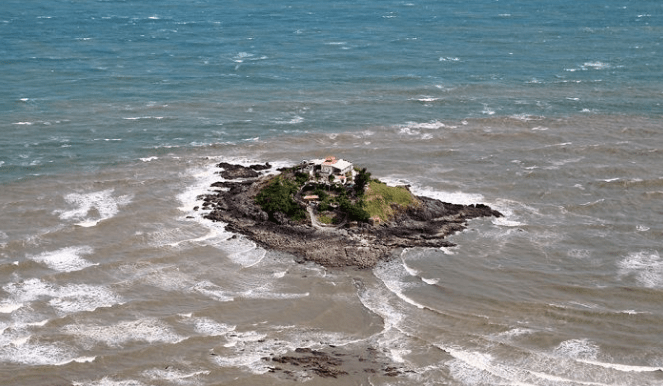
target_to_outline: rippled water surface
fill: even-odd
[[[663,259],[663,153],[660,42],[662,6],[656,1],[531,2],[520,4],[493,1],[467,2],[234,2],[201,2],[7,1],[0,13],[0,82],[0,268],[0,380],[10,385],[253,385],[257,384],[470,385],[663,385]],[[353,161],[388,183],[410,184],[413,192],[457,203],[485,203],[503,212],[505,218],[472,220],[467,230],[451,237],[455,248],[397,250],[388,261],[369,271],[335,270],[295,262],[293,256],[265,249],[202,218],[197,198],[219,179],[217,162],[289,164],[330,154]],[[300,347],[341,353],[348,374],[337,379],[320,377],[299,367],[286,374],[264,357],[287,355]]]

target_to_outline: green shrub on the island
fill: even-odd
[[[323,223],[324,224],[331,224],[334,222],[335,218],[325,215],[320,215],[318,218],[319,222]]]
[[[306,218],[306,213],[294,200],[292,196],[298,191],[299,187],[295,182],[279,176],[273,179],[267,186],[260,191],[256,197],[256,201],[266,213],[267,212],[272,220],[274,219],[274,213],[279,212],[286,214],[287,216],[296,221]]]
[[[356,203],[352,203],[346,196],[338,196],[337,201],[339,205],[340,210],[348,215],[348,217],[352,220],[363,222],[369,222],[370,216],[366,210],[364,210],[364,204],[362,200]]]
[[[406,208],[412,205],[417,205],[418,202],[409,190],[403,187],[391,187],[379,181],[373,180],[369,183],[368,193],[364,197],[364,207],[370,217],[378,217],[384,221],[390,220],[396,214],[393,206]]]
[[[302,186],[309,180],[309,175],[301,172],[297,172],[295,175],[295,181],[297,184],[297,185],[301,187]]]
[[[321,200],[318,206],[318,210],[321,212],[327,211],[331,209],[330,203],[328,199],[324,199],[322,200]]]

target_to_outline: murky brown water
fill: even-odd
[[[170,153],[80,175],[37,177],[3,185],[0,195],[0,383],[16,385],[220,385],[293,384],[305,380],[310,384],[416,385],[429,384],[468,385],[663,385],[663,261],[660,256],[663,236],[663,142],[661,122],[635,117],[591,116],[552,120],[502,118],[393,127],[377,127],[361,132],[314,134],[187,150],[174,148]],[[224,231],[223,226],[205,221],[193,209],[197,196],[216,180],[214,164],[218,161],[292,163],[329,154],[349,159],[385,181],[411,184],[415,192],[458,203],[485,202],[506,214],[506,218],[474,220],[466,232],[453,236],[456,248],[399,250],[391,261],[369,271],[333,270],[295,263],[290,256],[256,247],[251,241]],[[338,379],[320,377],[295,366],[273,374],[274,363],[263,358],[288,354],[299,347],[340,352],[350,374]],[[389,365],[401,375],[383,375]],[[377,366],[366,358],[375,349]]]

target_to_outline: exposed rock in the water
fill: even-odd
[[[293,352],[287,355],[261,358],[265,361],[270,362],[270,372],[292,379],[297,380],[302,372],[326,378],[336,378],[347,375],[356,375],[361,373],[378,374],[388,377],[399,376],[412,371],[394,364],[382,353],[371,347],[358,352],[348,351],[332,346],[328,348],[314,350],[307,348],[298,348]]]
[[[447,247],[455,245],[444,239],[448,235],[465,229],[466,221],[473,218],[491,216],[502,217],[500,213],[483,204],[469,205],[452,204],[421,196],[417,197],[421,204],[401,212],[389,223],[377,225],[349,222],[337,227],[325,227],[309,222],[301,223],[293,222],[283,216],[272,219],[255,201],[255,197],[270,179],[263,177],[247,181],[230,181],[218,182],[212,185],[224,189],[200,197],[203,201],[202,209],[210,210],[205,218],[226,223],[227,230],[245,235],[262,246],[290,253],[302,261],[312,261],[328,267],[338,267],[349,266],[369,269],[382,260],[388,259],[394,249],[412,247]],[[225,179],[252,178],[259,176],[256,170],[268,169],[270,164],[247,167],[222,163],[217,166],[224,168],[222,175]]]
[[[264,165],[252,165],[248,167],[226,163],[227,162],[223,162],[216,165],[224,170],[220,172],[221,176],[226,179],[251,178],[255,178],[259,176],[258,171],[270,169],[272,167],[268,162]]]

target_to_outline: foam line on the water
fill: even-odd
[[[416,276],[416,273],[414,274],[409,273],[405,263],[402,260],[396,263],[392,262],[380,264],[374,270],[375,276],[382,281],[386,288],[390,290],[395,295],[402,300],[420,309],[424,309],[425,305],[421,304],[404,294],[404,290],[415,285],[412,283],[405,283],[403,279],[406,276]]]
[[[519,367],[512,366],[501,363],[490,354],[482,352],[465,350],[461,347],[443,346],[437,346],[455,359],[446,362],[452,376],[457,380],[465,384],[504,384],[526,386],[531,386],[540,385],[542,381],[559,383],[564,384],[574,384],[592,386],[608,386],[604,383],[572,379]]]
[[[95,381],[89,380],[78,381],[73,383],[74,386],[144,386],[145,384],[136,380],[116,380],[111,378],[107,376]]]
[[[193,286],[193,291],[197,292],[221,302],[227,302],[234,301],[235,299],[230,292],[225,290],[217,285],[208,281],[203,281]]]
[[[128,195],[124,195],[116,197],[113,196],[114,189],[106,189],[108,190],[85,193],[70,193],[64,196],[65,201],[75,208],[66,210],[57,210],[53,213],[58,214],[61,220],[75,220],[79,226],[88,227],[96,225],[99,222],[113,217],[119,212],[119,208],[130,203],[133,198]],[[99,218],[86,217],[93,208],[99,214]]]
[[[90,266],[97,265],[82,258],[81,255],[93,254],[93,249],[88,246],[79,246],[77,247],[69,247],[50,252],[45,252],[41,254],[33,256],[28,256],[29,259],[46,265],[50,268],[58,271],[65,272],[79,271]]]
[[[157,368],[143,371],[142,375],[155,381],[165,381],[177,384],[195,384],[195,378],[199,378],[201,376],[210,374],[210,371],[204,370],[189,372],[187,372],[169,367],[165,369]]]
[[[656,367],[650,366],[641,366],[620,364],[603,362],[598,361],[594,360],[580,359],[577,361],[584,363],[610,369],[617,370],[623,372],[663,372],[663,366]]]
[[[108,326],[98,325],[87,325],[79,324],[66,326],[62,329],[64,332],[72,335],[79,339],[84,338],[103,343],[111,347],[119,347],[128,342],[145,342],[150,344],[159,343],[169,343],[171,344],[181,342],[185,338],[174,332],[172,328],[165,323],[157,319],[151,318],[146,318],[133,321],[127,321]]]

